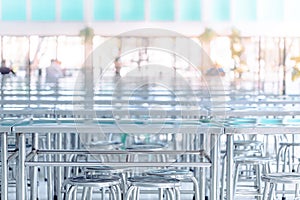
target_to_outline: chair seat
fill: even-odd
[[[280,142],[279,145],[284,146],[300,146],[300,143],[296,142]]]
[[[107,166],[98,166],[94,167],[87,167],[85,168],[86,172],[108,172],[112,174],[113,174],[121,173],[126,172],[131,170],[127,167],[116,167],[118,168]]]
[[[127,147],[126,146],[126,150],[142,150],[140,149],[149,150],[159,150],[163,148],[165,148],[166,145],[165,144],[157,143],[136,143],[131,145]]]
[[[251,146],[258,146],[263,145],[263,142],[259,141],[251,140],[236,140],[232,143],[236,146],[247,146],[248,148],[249,144]]]
[[[274,161],[274,159],[269,157],[252,156],[242,156],[234,158],[234,161],[239,163],[248,164],[265,164],[269,162]]]
[[[139,187],[149,187],[164,188],[168,188],[179,187],[180,185],[180,181],[177,179],[172,178],[168,177],[156,176],[137,176],[133,177],[129,177],[127,181],[131,183],[131,185]]]
[[[287,173],[281,172],[283,173],[273,173],[267,174],[262,176],[262,180],[267,182],[274,183],[294,184],[300,184],[300,173]]]
[[[193,172],[189,170],[183,169],[161,169],[157,170],[153,170],[145,173],[149,175],[162,176],[169,176],[169,177],[181,180],[182,179],[186,179],[194,177]]]
[[[116,185],[120,184],[120,177],[116,176],[98,175],[89,175],[85,176],[71,177],[67,179],[65,184],[67,184],[85,187],[108,187],[112,185]]]
[[[94,147],[103,147],[110,146],[119,147],[123,144],[121,142],[115,141],[98,141],[90,143],[87,145],[85,146]]]

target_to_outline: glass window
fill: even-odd
[[[264,1],[260,1],[261,5],[259,12],[259,20],[268,21],[275,21],[282,20],[283,18],[283,8],[284,10],[283,0],[262,0]],[[300,4],[299,0],[295,0],[294,3],[296,4],[290,3],[288,3],[290,7],[291,6],[295,6],[297,7],[293,7],[297,9],[295,13],[293,11],[291,15],[296,16],[293,14],[298,13],[299,13],[298,11]],[[299,17],[298,19],[300,19]]]
[[[39,67],[41,68],[45,68],[50,65],[50,60],[53,59],[57,58],[57,38],[52,36],[51,37],[45,36],[47,37],[34,36],[30,36],[30,60],[34,62],[34,61],[36,58],[37,60],[36,55],[42,55],[38,58],[39,60]]]
[[[2,0],[2,20],[13,21],[20,21],[26,20],[26,0]]]
[[[170,21],[174,20],[174,1],[172,0],[150,0],[150,19],[153,21]]]
[[[201,0],[180,0],[179,11],[179,19],[183,21],[197,21],[201,19]]]
[[[180,0],[179,9],[179,19],[183,21],[197,21],[201,19],[201,0]]]
[[[115,18],[115,4],[113,0],[94,0],[94,19],[97,20],[102,20],[107,21],[114,20]]]
[[[35,21],[54,21],[55,19],[56,12],[55,7],[55,0],[31,0],[31,19]]]
[[[83,19],[83,8],[84,8],[83,4],[83,0],[61,0],[61,20],[64,21],[82,21]]]
[[[256,0],[236,0],[234,8],[236,8],[231,12],[234,12],[233,17],[234,15],[234,19],[232,20],[239,21],[254,21],[256,20],[256,16],[257,12],[256,11],[257,5]]]
[[[212,9],[211,14],[212,12],[212,20],[215,21],[229,21],[230,19],[230,0],[211,0]]]
[[[121,12],[120,17],[122,21],[133,21],[144,20],[144,0],[121,0],[120,3],[120,8]]]
[[[57,56],[58,60],[62,61],[64,68],[75,69],[75,68],[79,68],[81,67],[83,62],[84,62],[84,46],[82,43],[82,38],[80,37],[63,36],[59,36],[57,40],[58,44],[57,45]]]
[[[7,60],[7,65],[12,67],[17,74],[19,70],[22,70],[26,68],[28,61],[28,56],[29,46],[29,42],[27,37],[19,37],[3,36],[3,58]]]
[[[286,0],[284,5],[285,7],[285,20],[288,21],[299,21],[300,19],[300,14],[299,10],[300,2],[299,0]]]

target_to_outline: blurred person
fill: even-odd
[[[60,66],[60,62],[58,60],[54,59],[52,59],[51,62],[50,66],[46,68],[46,83],[52,83],[57,84],[59,79],[63,77],[64,77],[64,72],[61,68]]]
[[[13,70],[12,68],[8,67],[7,68],[6,60],[2,60],[1,63],[0,72],[3,76],[4,75],[12,73],[13,75],[17,75],[16,74]]]
[[[207,70],[206,73],[207,76],[225,76],[225,72],[221,65],[217,63],[215,65]]]
[[[122,64],[120,60],[120,59],[119,55],[118,57],[116,57],[114,62],[115,68],[115,72],[116,76],[120,76],[120,72]]]

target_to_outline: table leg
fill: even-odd
[[[227,134],[226,148],[227,158],[226,177],[227,175],[226,184],[226,194],[227,200],[233,200],[233,189],[234,181],[233,177],[234,173],[233,170],[234,166],[233,159],[233,134]]]
[[[211,169],[211,179],[210,194],[210,198],[211,200],[215,200],[219,199],[219,183],[218,185],[219,179],[218,180],[219,174],[219,165],[220,167],[219,158],[219,143],[218,134],[212,134],[211,137],[211,160],[212,164]]]
[[[16,199],[19,200],[25,200],[26,198],[26,177],[25,168],[26,150],[26,138],[25,133],[17,133],[18,150],[17,167],[17,175],[16,179],[17,184],[16,189]]]
[[[199,169],[200,173],[200,178],[199,182],[200,192],[200,200],[205,200],[206,192],[206,186],[205,188],[206,184],[205,185],[206,181],[206,175],[205,171],[206,172],[205,168],[200,167],[202,168]],[[202,143],[200,146],[201,149],[205,149],[206,145],[206,139],[207,139],[204,134],[201,134],[200,137],[201,139],[199,140],[203,142]],[[205,160],[205,158],[201,158],[201,160],[199,161],[204,162]]]
[[[53,173],[52,174],[53,169],[52,171],[52,166],[48,166],[47,169],[47,193],[48,199],[52,199],[53,197],[53,181],[52,177]],[[52,150],[51,139],[51,133],[47,133],[46,138],[46,148],[50,150],[51,148]],[[53,155],[49,154],[45,156],[48,156],[46,157],[48,162],[51,162],[52,160],[52,156]]]
[[[38,192],[37,187],[38,189],[38,171],[37,166],[33,166],[34,167],[31,167],[31,184],[31,200],[35,200],[38,199],[38,195],[37,197]],[[38,133],[33,133],[32,136],[32,151],[34,151],[38,150]],[[34,161],[38,161],[38,156],[36,155],[33,160]]]
[[[60,200],[62,199],[62,194],[61,190],[62,182],[62,167],[55,167],[55,172],[56,177],[55,184],[55,199]],[[56,147],[57,150],[61,150],[62,148],[63,141],[62,138],[62,133],[57,133],[57,137],[56,142],[57,142]],[[62,155],[60,154],[56,154],[57,158],[56,161],[58,162],[62,162]]]
[[[5,132],[3,133],[1,133],[1,164],[2,168],[1,179],[1,199],[5,200],[8,199],[8,162],[7,137],[7,133]]]

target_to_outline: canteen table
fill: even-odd
[[[14,131],[18,138],[19,143],[18,177],[17,194],[17,200],[25,199],[26,195],[26,183],[24,179],[20,178],[25,176],[25,171],[27,166],[33,167],[36,174],[36,166],[53,166],[57,167],[59,173],[61,173],[61,166],[96,166],[100,165],[96,162],[86,163],[78,163],[66,162],[62,160],[61,154],[87,153],[87,151],[82,149],[76,150],[64,150],[62,145],[62,137],[61,133],[77,133],[81,134],[92,133],[125,133],[123,132],[134,134],[149,134],[149,131],[160,133],[168,133],[203,134],[209,136],[212,149],[210,149],[211,159],[211,163],[205,162],[182,162],[160,163],[148,162],[150,163],[132,163],[128,162],[114,163],[107,162],[101,164],[111,166],[147,166],[151,167],[164,166],[174,166],[205,167],[211,167],[211,174],[212,178],[210,188],[211,199],[218,199],[215,195],[217,190],[216,186],[218,177],[215,163],[217,163],[218,157],[218,145],[216,145],[220,134],[223,134],[223,128],[215,124],[202,123],[197,120],[192,121],[178,120],[171,120],[163,123],[159,120],[150,123],[144,122],[144,124],[140,121],[136,123],[132,122],[132,120],[121,120],[117,121],[110,119],[90,123],[64,123],[62,118],[61,123],[39,123],[38,121],[27,124],[20,124],[14,127]],[[40,151],[39,152],[37,138],[40,133],[60,134],[57,138],[58,148],[54,150],[48,150]],[[49,162],[38,161],[36,155],[40,153],[53,154],[59,153],[58,160]],[[199,154],[199,150],[177,150],[160,150],[153,152],[150,151],[146,153],[155,153],[178,154],[182,153]],[[26,136],[32,134],[33,144],[32,142],[33,151],[26,155],[25,144]],[[117,151],[107,151],[96,151],[93,153],[105,153],[116,154],[137,153],[138,151],[131,152]],[[202,195],[205,195],[204,180],[205,176],[200,177]],[[61,188],[57,188],[58,194]],[[60,181],[57,185],[61,185]],[[30,194],[34,194],[34,191]]]
[[[286,124],[282,123],[278,124],[252,124],[248,123],[250,124],[244,124],[226,125],[224,126],[224,130],[226,137],[226,141],[227,163],[226,170],[227,168],[226,176],[227,174],[226,185],[226,199],[229,200],[233,200],[233,189],[232,185],[234,185],[234,178],[233,180],[234,173],[233,148],[234,150],[233,143],[233,138],[235,134],[258,135],[264,135],[287,134],[291,135],[300,134],[300,124]],[[276,114],[282,116],[280,112]]]
[[[168,107],[173,108],[175,107],[185,109],[189,109],[189,107],[193,107],[197,109],[216,110],[218,109],[222,111],[222,109],[228,111],[244,112],[251,109],[255,110],[272,109],[277,109],[281,108],[286,110],[291,109],[295,110],[296,109],[300,110],[300,101],[288,100],[279,100],[275,101],[271,100],[263,101],[233,100],[229,102],[222,99],[215,100],[183,99],[171,99],[167,98],[153,99],[129,99],[123,98],[119,99],[115,97],[111,98],[106,97],[102,97],[97,100],[83,97],[81,98],[62,97],[58,99],[53,98],[43,99],[36,99],[30,100],[26,99],[22,99],[0,100],[1,105],[1,109],[7,109],[5,110],[14,109],[38,109],[36,108],[45,109],[58,109],[65,110],[66,108],[71,109],[77,109],[81,107],[88,107],[96,109],[104,107],[108,107],[110,108],[114,107],[119,108],[138,108],[151,109],[163,107]]]
[[[7,136],[11,131],[11,127],[9,126],[5,126],[1,125],[0,127],[1,141],[1,199],[8,199],[8,151]]]
[[[0,146],[1,144],[1,199],[8,199],[8,162],[10,158],[9,159],[8,150],[8,137],[12,132],[12,127],[19,122],[20,122],[20,119],[15,118],[12,118],[8,119],[1,119],[0,122],[0,133],[1,137],[0,138],[1,142]]]

